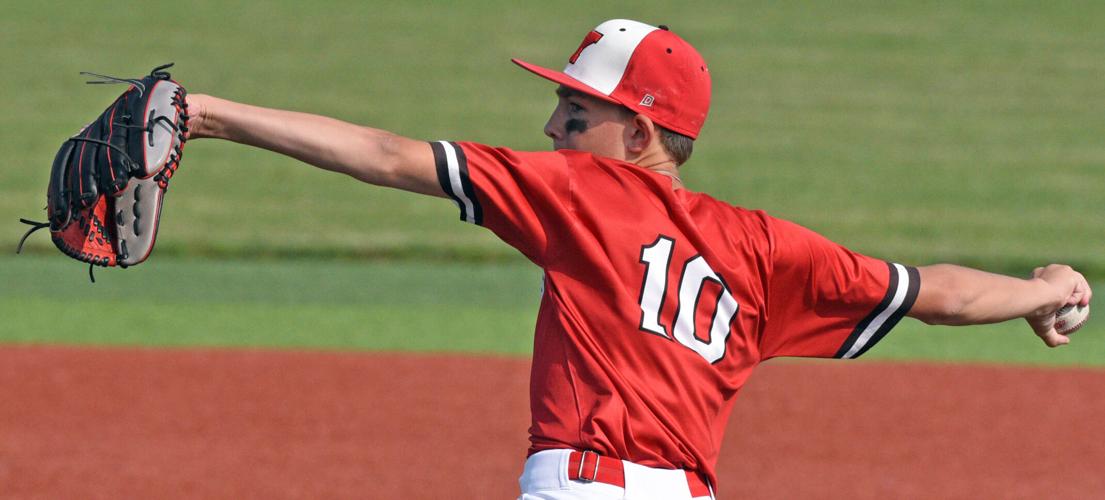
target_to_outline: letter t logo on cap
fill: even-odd
[[[569,64],[575,64],[583,50],[589,46],[598,42],[604,35],[596,31],[590,31],[585,37],[577,49],[569,59]]]

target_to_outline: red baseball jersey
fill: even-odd
[[[530,453],[547,449],[590,450],[643,465],[696,471],[716,485],[715,466],[727,421],[738,391],[759,362],[777,356],[853,358],[863,353],[883,337],[912,306],[920,284],[916,269],[856,254],[800,226],[683,189],[673,190],[670,178],[630,164],[577,151],[519,152],[475,143],[432,142],[441,187],[459,205],[462,219],[485,227],[544,269],[544,289],[536,324],[530,391],[532,417]]]

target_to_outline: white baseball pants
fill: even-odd
[[[547,450],[533,454],[527,459],[523,473],[519,480],[521,491],[520,500],[714,500],[711,496],[691,497],[685,471],[644,467],[624,460],[625,488],[602,483],[568,479],[568,461],[571,450]]]

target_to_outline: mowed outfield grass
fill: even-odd
[[[559,68],[586,31],[605,18],[628,17],[668,24],[694,42],[710,64],[714,85],[712,112],[683,176],[690,187],[743,206],[761,208],[811,227],[851,247],[876,256],[918,264],[949,260],[1012,273],[1048,261],[1070,262],[1099,277],[1105,277],[1105,91],[1105,39],[1099,30],[1105,3],[1092,0],[1058,2],[966,0],[961,2],[866,1],[676,2],[435,2],[263,2],[190,1],[186,23],[176,2],[142,2],[142,8],[92,9],[75,2],[14,3],[0,20],[0,45],[6,70],[0,73],[0,144],[6,163],[0,171],[0,220],[41,216],[49,165],[60,142],[107,105],[120,88],[83,85],[82,69],[123,76],[142,74],[161,62],[176,61],[172,74],[191,90],[259,104],[321,113],[426,139],[475,140],[522,149],[548,149],[541,129],[554,103],[553,86],[512,65],[512,56]],[[266,152],[200,140],[187,145],[184,165],[173,182],[158,247],[159,255],[468,256],[500,258],[511,252],[483,231],[457,229],[450,203],[365,186]],[[20,225],[0,226],[0,241],[19,238]],[[50,243],[39,237],[30,242],[31,251],[47,251]],[[120,33],[145,33],[140,44]]]
[[[134,77],[163,62],[176,61],[173,75],[189,89],[251,103],[325,114],[425,139],[473,140],[522,149],[548,149],[540,131],[554,103],[553,86],[509,64],[511,56],[558,68],[586,31],[605,18],[626,17],[667,24],[696,44],[709,63],[714,83],[713,110],[683,176],[690,188],[802,223],[850,247],[875,256],[918,265],[946,261],[1020,275],[1045,262],[1071,262],[1097,282],[1105,282],[1105,43],[1100,30],[1105,3],[966,0],[961,2],[865,1],[679,2],[389,2],[201,1],[190,2],[184,23],[179,2],[142,2],[140,7],[92,9],[80,2],[14,3],[0,16],[0,95],[6,112],[0,114],[0,222],[0,242],[16,243],[25,228],[16,218],[41,218],[50,161],[62,140],[105,107],[121,87],[85,86],[79,70]],[[168,194],[157,248],[150,263],[122,272],[102,272],[95,287],[85,283],[84,271],[57,253],[43,233],[33,236],[22,259],[0,258],[0,339],[8,341],[489,351],[523,354],[529,347],[539,276],[486,231],[460,223],[451,203],[368,186],[266,152],[208,141],[193,141]],[[909,323],[869,357],[950,359],[1097,364],[1102,357],[1100,326],[1079,334],[1079,346],[1050,352],[1003,326],[948,332]],[[141,328],[95,328],[124,319]],[[125,319],[113,316],[133,303]]]
[[[95,284],[88,283],[84,267],[57,256],[0,257],[0,280],[8,284],[0,293],[0,343],[45,343],[168,346],[214,346],[421,351],[456,351],[524,356],[532,350],[532,333],[539,297],[541,274],[536,267],[522,262],[460,265],[436,262],[404,262],[376,263],[304,260],[275,260],[228,261],[161,259],[130,270],[100,270]],[[1021,321],[966,328],[933,328],[908,318],[881,344],[864,356],[864,360],[914,360],[1096,366],[1105,365],[1105,323],[1096,315],[1065,347],[1048,350]]]

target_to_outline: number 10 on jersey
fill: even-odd
[[[676,309],[672,332],[663,324],[661,314],[668,289],[671,261],[675,240],[661,235],[654,243],[642,247],[640,261],[646,267],[639,302],[642,313],[640,325],[641,330],[674,340],[697,353],[710,363],[716,363],[724,357],[732,320],[740,307],[726,285],[700,254],[683,263],[679,279]],[[699,311],[699,300],[708,281],[716,283],[721,289],[713,309],[702,311],[712,317],[708,336],[702,337],[696,331],[696,317]]]

